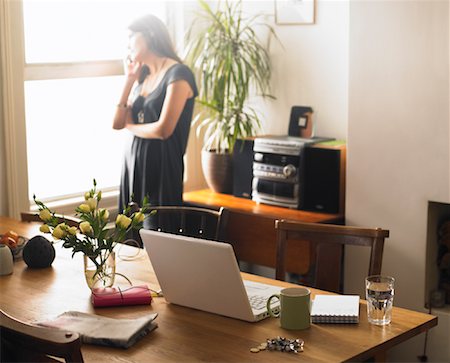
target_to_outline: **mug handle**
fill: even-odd
[[[277,313],[273,312],[272,308],[271,307],[271,303],[272,299],[276,297],[279,301],[280,299],[280,295],[278,294],[272,294],[267,301],[267,310],[270,316],[276,318],[280,316],[280,312],[278,311]]]

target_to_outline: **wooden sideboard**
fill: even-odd
[[[269,267],[275,268],[276,262],[276,242],[275,219],[284,219],[314,223],[323,223],[344,224],[344,215],[313,212],[259,204],[249,199],[241,198],[226,194],[216,193],[208,189],[184,193],[184,202],[188,205],[217,209],[224,207],[230,211],[227,226],[227,240],[232,243],[238,260]],[[309,243],[305,242],[301,244],[296,243],[296,248],[288,245],[287,271],[304,275],[310,270],[310,252]],[[340,251],[330,251],[337,263],[340,263],[341,255]]]

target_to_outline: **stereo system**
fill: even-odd
[[[300,183],[301,157],[304,146],[310,141],[307,139],[281,136],[277,137],[257,137],[254,144],[253,178],[252,187],[252,199],[257,202],[293,208],[298,208],[300,200]]]
[[[255,202],[292,208],[331,213],[344,213],[345,185],[345,144],[328,139],[320,138],[305,138],[285,136],[265,136],[252,139],[238,140],[235,145],[233,156],[234,173],[233,184],[233,194],[239,197],[252,198]]]

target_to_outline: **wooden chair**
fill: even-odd
[[[78,334],[61,330],[31,325],[18,320],[0,310],[1,362],[61,362],[50,357],[62,358],[67,362],[83,362],[83,358],[81,352],[81,341]]]
[[[78,227],[79,223],[83,221],[82,220],[78,218],[70,216],[64,216],[59,214],[55,214],[55,215],[58,219],[60,223],[64,222],[71,227],[73,226]],[[39,217],[39,213],[33,212],[21,212],[21,220],[24,222],[39,222],[43,223],[43,222]]]
[[[228,217],[228,211],[223,207],[218,211],[205,208],[181,206],[156,206],[150,208],[157,213],[149,218],[150,229],[171,233],[187,235],[193,237],[218,241],[225,241],[226,235],[226,229],[225,228]]]
[[[147,229],[176,234],[180,234],[203,239],[207,239],[217,241],[226,241],[226,225],[228,218],[228,210],[222,207],[219,211],[206,208],[183,206],[156,206],[148,208],[157,212],[144,221],[144,228]],[[143,244],[138,231],[131,231],[129,238],[138,242],[141,248]],[[131,213],[138,210],[140,206],[133,202],[128,205],[131,207]]]
[[[344,245],[368,246],[371,250],[368,274],[372,275],[381,274],[383,249],[385,238],[389,237],[389,231],[379,228],[372,229],[346,226],[296,222],[283,220],[276,220],[275,225],[277,236],[277,248],[276,279],[284,281],[286,276],[287,246],[297,243],[305,244],[306,240],[310,245],[309,252],[312,263],[310,273],[311,279],[306,282],[314,287],[325,290],[338,292],[342,292],[342,251]]]

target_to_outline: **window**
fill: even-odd
[[[166,21],[166,5],[164,1],[90,0],[56,0],[50,1],[24,0],[23,5],[25,61],[25,109],[28,165],[29,195],[35,194],[41,199],[47,200],[79,194],[91,187],[92,178],[96,178],[100,188],[104,190],[115,189],[119,183],[124,143],[129,136],[126,131],[115,131],[111,128],[114,106],[119,98],[123,82],[122,60],[127,53],[127,25],[137,16],[152,13]]]

